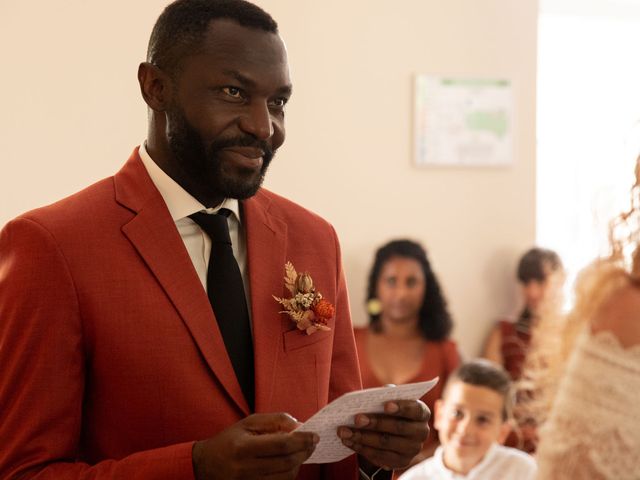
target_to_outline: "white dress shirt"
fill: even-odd
[[[219,205],[213,208],[207,208],[185,190],[163,171],[152,159],[147,152],[145,141],[139,148],[139,155],[150,177],[163,199],[181,237],[205,291],[207,287],[207,271],[212,242],[208,236],[188,215],[201,211],[211,214],[222,208],[226,208],[232,212],[227,219],[233,252],[239,266],[242,276],[248,305],[250,305],[250,296],[247,271],[246,250],[246,242],[241,223],[238,199],[226,199]]]
[[[516,449],[493,444],[480,462],[466,475],[460,475],[448,469],[443,462],[443,446],[438,447],[434,456],[414,466],[401,475],[400,480],[534,480],[537,473],[537,465],[533,457],[526,453]]]

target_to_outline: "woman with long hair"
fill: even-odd
[[[367,328],[356,328],[355,333],[363,384],[365,388],[391,384],[401,384],[428,380],[439,375],[441,381],[423,399],[430,409],[441,395],[442,387],[450,373],[457,368],[460,361],[456,345],[449,337],[453,325],[441,287],[432,269],[424,249],[420,244],[409,240],[394,240],[378,249],[369,277],[367,296],[367,307],[369,315],[369,324]],[[414,463],[431,455],[438,443],[434,432],[427,441],[421,454],[414,459]]]
[[[543,315],[533,334],[532,346],[525,366],[523,387],[532,393],[528,406],[531,414],[537,416],[540,426],[540,442],[538,448],[539,478],[607,480],[630,480],[640,478],[640,403],[637,398],[640,387],[640,157],[636,164],[636,180],[631,192],[631,206],[610,223],[610,251],[607,256],[596,261],[581,273],[576,284],[575,306],[567,316]]]

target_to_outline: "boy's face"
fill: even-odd
[[[508,435],[510,428],[507,422],[503,421],[502,414],[504,400],[502,395],[486,387],[472,385],[455,380],[452,384],[447,387],[444,399],[436,401],[435,410],[435,427],[439,433],[440,440],[444,449],[444,461],[446,466],[457,473],[466,474],[481,461],[494,442],[502,443]]]

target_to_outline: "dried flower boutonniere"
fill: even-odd
[[[312,279],[308,273],[304,273],[298,274],[291,262],[287,262],[285,266],[286,275],[284,279],[286,288],[288,289],[292,296],[287,299],[274,296],[274,299],[283,306],[285,310],[279,312],[288,314],[295,323],[298,329],[303,330],[309,335],[319,330],[326,331],[331,330],[327,325],[327,321],[332,318],[335,313],[335,308],[330,302],[323,298],[320,292],[316,291]]]

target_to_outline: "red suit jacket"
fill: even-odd
[[[14,219],[0,232],[0,478],[103,479],[193,479],[191,455],[193,441],[212,436],[250,413],[240,390],[207,297],[169,212],[140,160],[136,150],[120,172],[68,198]],[[263,189],[241,205],[246,230],[255,357],[255,412],[286,412],[303,421],[335,397],[361,387],[338,240],[331,225],[299,206]],[[288,296],[283,282],[285,261],[291,261],[298,270],[309,272],[318,290],[337,307],[329,332],[303,333],[284,315],[272,296]],[[336,464],[302,466],[299,479],[357,478],[355,456]]]

